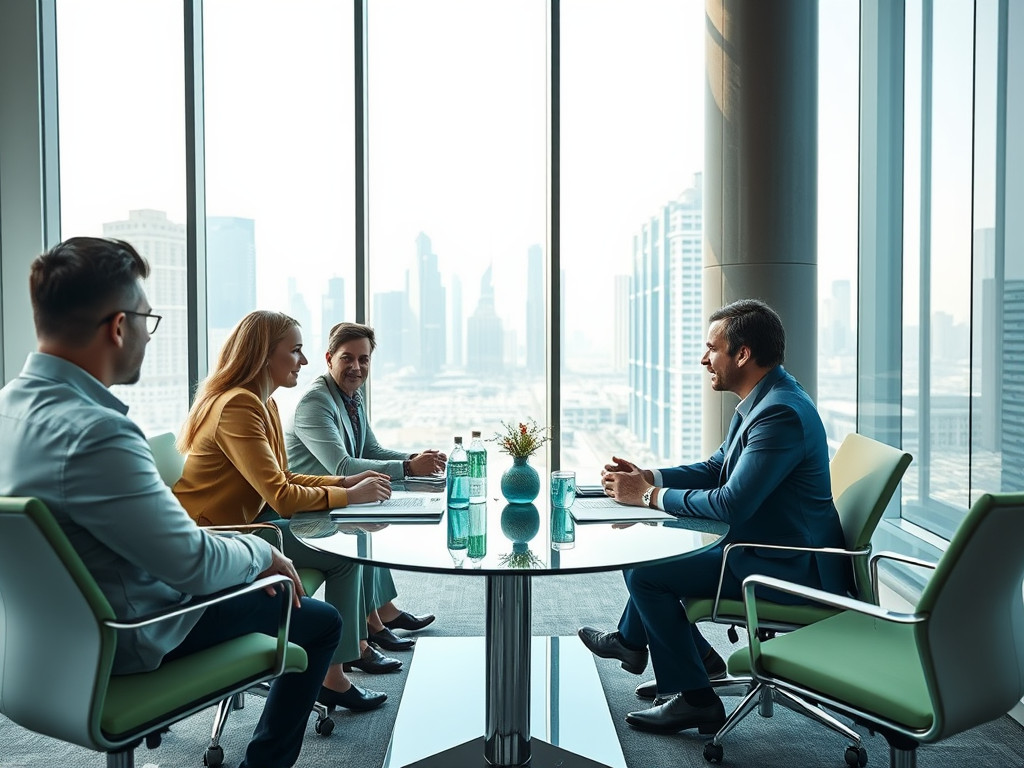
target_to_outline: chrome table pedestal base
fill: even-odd
[[[406,768],[496,768],[484,759],[485,738],[480,737],[411,764]],[[606,765],[537,739],[532,739],[529,745],[531,756],[527,765],[531,768],[607,768]]]

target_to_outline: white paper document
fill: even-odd
[[[608,497],[577,497],[569,511],[575,521],[579,523],[598,522],[630,522],[675,520],[674,516],[660,510],[643,507],[623,505]]]
[[[393,491],[391,498],[382,502],[373,502],[349,505],[345,507],[331,510],[331,516],[341,518],[358,517],[363,520],[377,518],[440,518],[446,508],[446,499],[444,493],[426,493],[406,491]]]

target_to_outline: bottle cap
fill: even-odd
[[[475,430],[471,433],[473,438],[477,438],[481,437],[481,431],[477,430]]]
[[[454,440],[455,444],[461,444],[463,439],[461,436],[455,436]]]

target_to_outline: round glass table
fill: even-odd
[[[591,767],[603,764],[535,738],[530,735],[531,632],[531,579],[542,576],[591,573],[639,567],[672,561],[714,546],[728,531],[727,524],[690,517],[628,525],[610,522],[576,523],[566,509],[550,509],[543,496],[534,504],[512,504],[496,499],[461,510],[445,510],[439,521],[350,522],[353,509],[294,515],[290,530],[307,546],[364,563],[396,569],[486,578],[485,659],[485,723],[483,736],[410,765],[420,768],[431,766],[540,766]],[[631,508],[622,507],[624,518]]]

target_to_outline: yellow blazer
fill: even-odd
[[[297,512],[321,510],[347,506],[347,490],[337,485],[339,477],[294,474],[287,471],[287,458],[277,406],[272,397],[265,406],[256,394],[246,388],[235,388],[218,397],[201,425],[185,462],[182,476],[171,489],[192,518],[201,525],[232,525],[252,522],[267,503],[282,517],[289,518]]]

